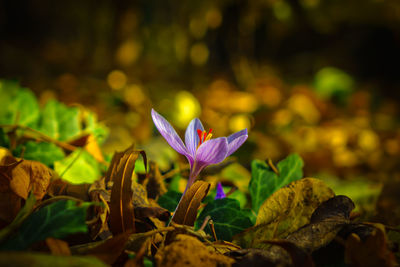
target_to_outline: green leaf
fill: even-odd
[[[10,148],[9,138],[8,137],[2,128],[0,128],[0,146],[8,148]]]
[[[87,208],[93,203],[83,203],[78,206],[74,201],[68,200],[66,201],[58,201],[42,208],[28,217],[22,224],[18,232],[4,243],[0,245],[0,249],[5,250],[24,250],[30,247],[33,243],[44,240],[48,237],[58,238],[62,238],[74,233],[83,232],[87,232],[87,226],[85,222]]]
[[[35,203],[36,203],[36,199],[33,193],[31,192],[25,202],[25,204],[14,219],[9,225],[4,228],[0,230],[0,242],[2,242],[11,233],[18,228],[27,217],[33,212]]]
[[[0,252],[0,266],[24,266],[47,267],[52,266],[63,267],[80,266],[101,267],[105,267],[109,266],[99,259],[93,256],[69,256],[51,255],[43,253],[28,251],[30,252],[12,252],[8,251],[6,252]]]
[[[279,174],[278,176],[265,162],[258,160],[253,160],[251,165],[252,169],[252,176],[249,185],[249,189],[252,201],[252,209],[256,214],[263,202],[277,190],[293,181],[301,179],[303,175],[302,169],[303,165],[303,162],[301,158],[298,154],[291,154],[285,159],[279,162],[277,166]]]
[[[350,75],[343,71],[339,69],[331,67],[325,67],[319,71],[315,76],[314,84],[316,92],[323,98],[340,97],[345,97],[349,95],[353,90],[354,82]]]
[[[170,190],[168,192],[163,195],[159,197],[158,202],[159,205],[164,208],[173,213],[176,208],[182,195],[183,194],[176,191]]]
[[[81,149],[78,149],[63,159],[54,163],[54,168],[57,173],[62,177],[62,179],[74,184],[87,183],[92,183],[97,180],[100,176],[100,170],[98,162],[86,151]]]
[[[55,161],[62,160],[65,156],[65,155],[62,149],[54,144],[50,143],[40,142],[40,143],[29,141],[23,145],[18,147],[13,153],[15,155],[20,155],[23,146],[25,149],[23,158],[25,159],[38,161],[43,163],[48,166],[52,167]]]
[[[241,210],[240,206],[238,201],[234,199],[225,198],[215,200],[207,205],[200,214],[196,222],[196,227],[199,228],[203,222],[206,216],[210,216],[214,223],[217,238],[228,241],[232,240],[233,236],[252,226],[252,222],[248,216],[248,213]],[[204,231],[211,233],[208,226]]]
[[[81,133],[79,109],[75,107],[67,107],[63,104],[55,100],[49,100],[46,104],[41,113],[41,118],[40,123],[39,130],[45,134],[53,138],[63,141],[70,139],[77,136]]]
[[[30,90],[20,87],[18,83],[14,81],[6,81],[0,80],[0,94],[2,98],[2,104],[0,108],[0,124],[17,124],[31,127],[35,127],[39,118],[39,106],[35,96]]]
[[[93,134],[99,145],[103,144],[107,137],[109,133],[109,129],[104,125],[103,124],[98,122],[96,114],[92,112],[85,112],[86,115],[84,119],[84,122],[86,126],[84,130],[86,132]]]

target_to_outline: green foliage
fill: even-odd
[[[35,96],[31,91],[25,88],[21,88],[17,82],[13,81],[8,81],[0,80],[0,94],[2,98],[2,104],[0,108],[0,124],[17,124],[31,127],[35,127],[39,118],[39,106]]]
[[[43,163],[48,166],[53,166],[54,162],[61,160],[65,157],[64,151],[59,147],[52,143],[28,141],[24,145],[20,145],[17,149],[12,152],[16,156],[20,156],[21,152],[24,147],[24,159],[35,160]]]
[[[29,197],[26,199],[25,204],[11,223],[4,228],[0,230],[0,242],[2,242],[11,233],[19,227],[28,216],[32,213],[34,209],[34,205],[36,204],[36,199],[33,193],[30,193]]]
[[[336,68],[331,67],[327,67],[320,70],[315,76],[315,82],[314,80],[315,89],[319,95],[323,98],[330,98],[334,97],[339,98],[345,98],[352,92],[353,88],[354,81],[348,74],[341,70]]]
[[[55,100],[49,100],[41,111],[41,117],[39,126],[38,130],[47,135],[53,138],[58,140],[65,141],[70,139],[80,134],[81,131],[79,113],[79,109],[75,107],[67,107],[63,104]]]
[[[46,239],[47,237],[62,238],[74,233],[83,232],[87,232],[87,226],[85,222],[87,208],[93,203],[85,203],[78,205],[73,201],[67,200],[69,201],[58,201],[42,208],[28,217],[22,224],[17,233],[0,245],[0,250],[24,250],[30,247],[34,243]]]
[[[303,161],[298,154],[291,154],[285,159],[281,161],[277,164],[277,168],[279,175],[274,172],[265,162],[258,160],[254,160],[251,165],[252,171],[252,176],[249,185],[249,189],[252,202],[252,209],[256,214],[263,202],[277,190],[293,181],[295,181],[302,178],[303,174],[302,169],[303,165]]]
[[[74,184],[87,183],[92,183],[97,180],[100,176],[100,171],[98,162],[86,151],[81,149],[78,149],[66,157],[61,160],[54,163],[54,168],[57,173],[62,177],[62,179]]]
[[[207,205],[200,214],[196,222],[196,227],[199,228],[203,222],[206,216],[210,216],[214,223],[215,228],[217,236],[217,238],[228,241],[232,240],[233,236],[252,226],[252,222],[248,215],[248,213],[240,209],[240,206],[238,201],[234,199],[226,198],[215,200]],[[206,232],[211,233],[207,226],[205,230]]]
[[[158,200],[158,204],[162,207],[170,211],[171,212],[173,212],[177,206],[182,195],[183,194],[173,190],[169,190],[168,192],[161,196],[160,197]]]
[[[0,146],[4,147],[9,148],[10,145],[8,137],[5,133],[3,129],[1,127],[0,130]]]

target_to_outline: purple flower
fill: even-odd
[[[221,137],[212,139],[211,129],[207,134],[200,120],[196,118],[191,121],[185,132],[185,145],[174,129],[167,120],[153,109],[151,110],[152,118],[155,125],[161,134],[173,149],[187,158],[190,164],[190,176],[185,191],[192,185],[202,169],[209,165],[220,163],[234,152],[244,143],[248,136],[246,128],[227,137]]]
[[[223,190],[222,184],[219,181],[217,185],[216,195],[214,199],[222,199],[226,197],[226,196]]]

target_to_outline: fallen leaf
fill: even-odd
[[[78,147],[82,147],[94,157],[98,162],[103,163],[105,162],[103,154],[100,148],[96,139],[93,135],[94,134],[88,134],[80,137],[69,142],[67,142],[71,145]]]
[[[0,166],[0,175],[1,179],[9,180],[9,185],[11,190],[16,194],[25,200],[27,198],[30,190],[32,189],[35,196],[38,200],[42,199],[46,193],[52,176],[52,172],[48,167],[41,163],[36,161],[24,160],[19,160],[11,156],[4,158],[4,165]]]
[[[383,225],[375,224],[375,228],[371,235],[363,242],[358,235],[353,233],[347,238],[345,245],[345,255],[346,263],[357,267],[382,266],[387,267],[398,266],[396,259],[393,253],[389,250],[387,236],[386,238],[385,230]]]
[[[4,228],[0,230],[0,242],[4,241],[12,232],[19,228],[23,221],[33,212],[36,201],[36,199],[33,193],[31,193],[28,198],[25,202],[25,205],[20,209],[18,213],[12,222]]]
[[[179,203],[173,216],[172,221],[178,224],[193,226],[197,216],[197,212],[202,200],[205,198],[210,188],[210,184],[206,182],[202,181],[196,181],[186,192]]]
[[[131,186],[132,184],[132,177],[135,165],[135,162],[141,154],[145,163],[147,162],[145,151],[135,150],[132,148],[126,150],[118,163],[118,167],[116,172],[110,174],[116,174],[109,177],[114,182],[111,193],[110,202],[110,230],[115,235],[125,232],[135,232],[135,226],[134,207],[132,201],[133,194]],[[109,167],[113,169],[113,166]]]
[[[32,252],[16,252],[8,251],[6,252],[0,252],[0,266],[56,266],[61,267],[80,266],[103,267],[107,267],[107,265],[101,261],[94,257],[86,256],[66,256],[50,255],[42,253]]]
[[[106,241],[99,245],[85,252],[86,255],[96,256],[95,257],[110,265],[114,263],[117,259],[123,252],[130,235],[129,233],[122,233],[108,239]]]
[[[51,253],[51,254],[55,255],[70,256],[71,254],[68,243],[62,240],[49,237],[45,241],[48,248],[50,249]]]
[[[334,196],[333,191],[329,188],[320,180],[312,178],[305,178],[291,183],[287,186],[282,188],[277,191],[263,203],[258,214],[255,226],[234,237],[233,242],[238,244],[242,247],[249,248],[261,248],[267,246],[261,241],[276,238],[284,238],[306,224],[310,222],[311,215],[314,211],[321,203]]]
[[[162,221],[168,221],[168,220],[170,217],[170,212],[167,210],[163,208],[159,207],[136,207],[135,210],[135,217],[139,219],[145,219],[143,218],[153,217],[161,220]]]
[[[146,178],[143,183],[143,185],[146,189],[147,193],[147,197],[150,198],[157,200],[159,196],[164,195],[167,191],[164,181],[163,177],[160,172],[158,165],[154,162],[150,161],[149,168],[149,172]]]
[[[176,236],[175,240],[170,244],[158,250],[157,254],[155,256],[156,261],[158,266],[178,267],[189,266],[206,266],[210,267],[215,266],[231,266],[234,262],[234,260],[230,258],[220,254],[214,253],[208,250],[207,247],[196,238],[188,235],[183,235],[181,234]]]

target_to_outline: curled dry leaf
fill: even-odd
[[[110,230],[114,235],[126,232],[135,232],[135,226],[134,207],[132,201],[133,194],[132,189],[132,177],[136,161],[141,154],[146,164],[147,160],[146,155],[144,151],[136,150],[130,148],[124,152],[119,161],[115,160],[114,163],[118,165],[117,169],[114,172],[114,165],[110,166],[111,170],[109,179],[113,181],[113,185],[110,200]],[[147,169],[147,166],[144,167]]]
[[[202,200],[205,198],[210,188],[210,184],[206,182],[202,181],[196,181],[187,191],[184,195],[179,203],[175,212],[172,218],[172,221],[178,224],[193,226],[197,216],[197,212]]]

